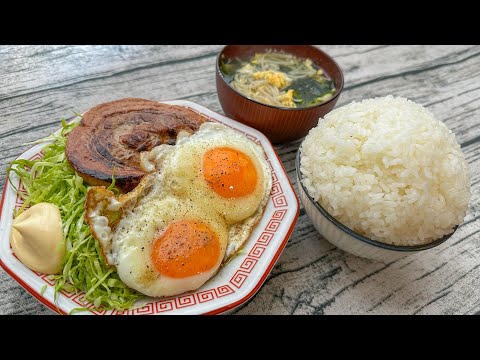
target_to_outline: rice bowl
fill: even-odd
[[[420,247],[444,238],[462,222],[467,210],[470,197],[470,178],[467,164],[454,134],[427,109],[406,99],[389,96],[349,104],[332,111],[319,121],[318,126],[310,131],[301,146],[298,173],[302,188],[337,221],[362,236],[389,245],[405,247]]]

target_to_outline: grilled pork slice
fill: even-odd
[[[154,101],[135,98],[127,98],[97,105],[84,114],[80,124],[68,135],[66,147],[66,155],[69,162],[78,174],[90,185],[110,185],[114,173],[117,186],[125,192],[132,190],[146,173],[140,167],[140,152],[147,151],[161,144],[175,144],[178,131],[182,130],[194,133],[207,118],[192,110],[179,106],[162,104]]]

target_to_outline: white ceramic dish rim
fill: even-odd
[[[245,252],[235,257],[214,277],[197,291],[163,299],[147,299],[140,303],[138,307],[121,312],[114,310],[106,310],[98,311],[93,309],[83,312],[74,312],[79,314],[216,314],[231,310],[247,301],[260,289],[284,248],[292,232],[299,214],[299,202],[283,166],[270,141],[259,131],[210,110],[193,102],[181,100],[162,101],[162,103],[187,107],[204,115],[214,121],[222,123],[239,131],[263,147],[272,171],[273,179],[272,192],[263,217],[244,246]],[[7,177],[4,187],[0,207],[0,266],[34,297],[55,312],[67,314],[74,308],[82,306],[93,307],[82,299],[83,293],[59,293],[55,304],[53,298],[53,282],[45,275],[34,272],[24,266],[12,253],[9,242],[10,231],[14,209],[17,204],[17,196]],[[30,158],[39,154],[41,149],[46,144],[38,144],[20,155],[19,158]],[[18,178],[12,175],[12,182],[18,186]],[[229,279],[225,284],[216,285]],[[46,285],[46,291],[41,292]]]

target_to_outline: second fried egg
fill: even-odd
[[[108,264],[116,266],[119,276],[126,285],[150,296],[167,296],[174,295],[198,288],[216,273],[225,256],[228,240],[228,228],[226,223],[218,213],[200,206],[189,199],[181,199],[168,195],[159,186],[162,182],[161,175],[154,173],[145,176],[135,190],[119,197],[102,187],[91,188],[87,196],[87,219],[93,234],[99,241]]]

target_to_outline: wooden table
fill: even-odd
[[[360,99],[389,94],[407,97],[427,107],[455,133],[470,165],[473,195],[465,221],[448,242],[429,251],[412,255],[387,265],[351,256],[336,248],[321,237],[303,211],[287,246],[268,279],[254,298],[233,312],[240,314],[480,314],[480,46],[322,46],[341,66],[345,75],[345,88],[338,102],[338,106]],[[156,100],[188,99],[221,113],[214,82],[215,58],[221,46],[1,46],[0,53],[0,183],[4,183],[7,164],[28,147],[24,143],[46,136],[58,128],[60,118],[71,116],[73,110],[81,112],[99,103],[125,97],[138,97]],[[0,314],[52,314],[50,310],[39,303],[1,269],[0,271]],[[275,147],[296,187],[294,157],[300,141]]]

